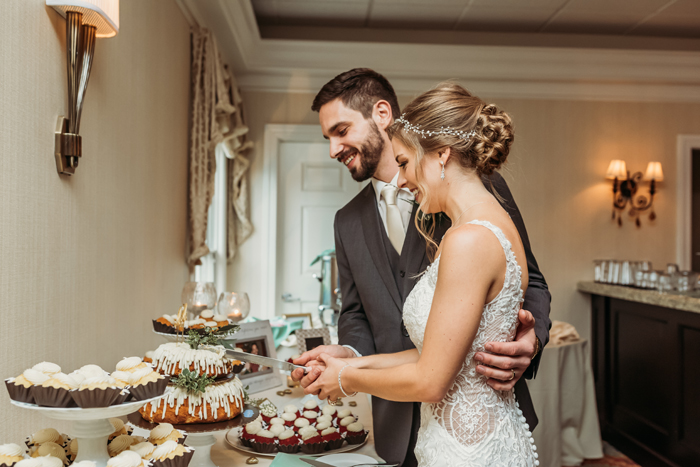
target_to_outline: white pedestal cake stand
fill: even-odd
[[[187,435],[185,442],[186,446],[194,448],[194,453],[188,467],[218,467],[211,459],[211,448],[215,445],[217,441],[214,435],[218,433],[227,432],[234,428],[241,426],[257,418],[259,414],[258,409],[252,406],[246,405],[241,414],[231,420],[213,423],[183,424],[173,425],[175,429],[185,432]],[[128,420],[134,425],[147,430],[151,430],[157,426],[145,420],[141,417],[140,413],[136,412],[128,416]]]
[[[139,401],[134,401],[103,408],[89,408],[85,409],[77,407],[65,408],[41,407],[37,405],[11,400],[12,404],[18,407],[39,412],[46,417],[58,420],[66,420],[72,422],[71,436],[77,439],[79,448],[78,455],[75,461],[89,460],[95,462],[96,467],[105,467],[109,458],[107,447],[108,436],[113,433],[114,429],[108,419],[127,415],[136,411],[146,403],[160,398],[161,396]]]

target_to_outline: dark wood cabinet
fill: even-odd
[[[598,295],[592,295],[592,322],[593,360],[598,408],[603,438],[643,466],[700,466],[700,313],[675,309]]]

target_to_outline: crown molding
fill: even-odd
[[[250,0],[229,1],[221,0],[182,0],[215,33],[225,60],[231,64],[242,91],[316,93],[321,86],[338,73],[354,67],[370,67],[387,76],[398,94],[417,94],[446,79],[455,79],[476,92],[492,98],[562,99],[583,100],[662,102],[700,102],[700,51],[631,50],[555,47],[396,43],[261,39]]]

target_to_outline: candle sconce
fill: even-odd
[[[81,113],[94,56],[96,37],[114,37],[119,31],[119,0],[46,0],[46,5],[53,7],[66,21],[67,69],[68,97],[68,117],[59,116],[55,135],[55,157],[58,174],[74,175],[82,154],[82,141],[79,132]]]
[[[613,181],[613,209],[612,218],[617,220],[618,225],[622,227],[622,212],[629,206],[629,216],[635,219],[636,227],[642,226],[639,217],[641,212],[650,210],[649,219],[653,221],[656,217],[653,207],[654,196],[657,191],[656,183],[663,181],[663,174],[661,162],[649,162],[646,173],[636,172],[630,175],[624,160],[612,160],[608,168],[606,178]],[[637,194],[641,182],[650,182],[649,195]]]

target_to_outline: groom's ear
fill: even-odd
[[[372,114],[372,118],[377,126],[382,130],[386,131],[387,128],[393,123],[394,119],[392,113],[391,105],[385,100],[379,100],[374,104]]]

